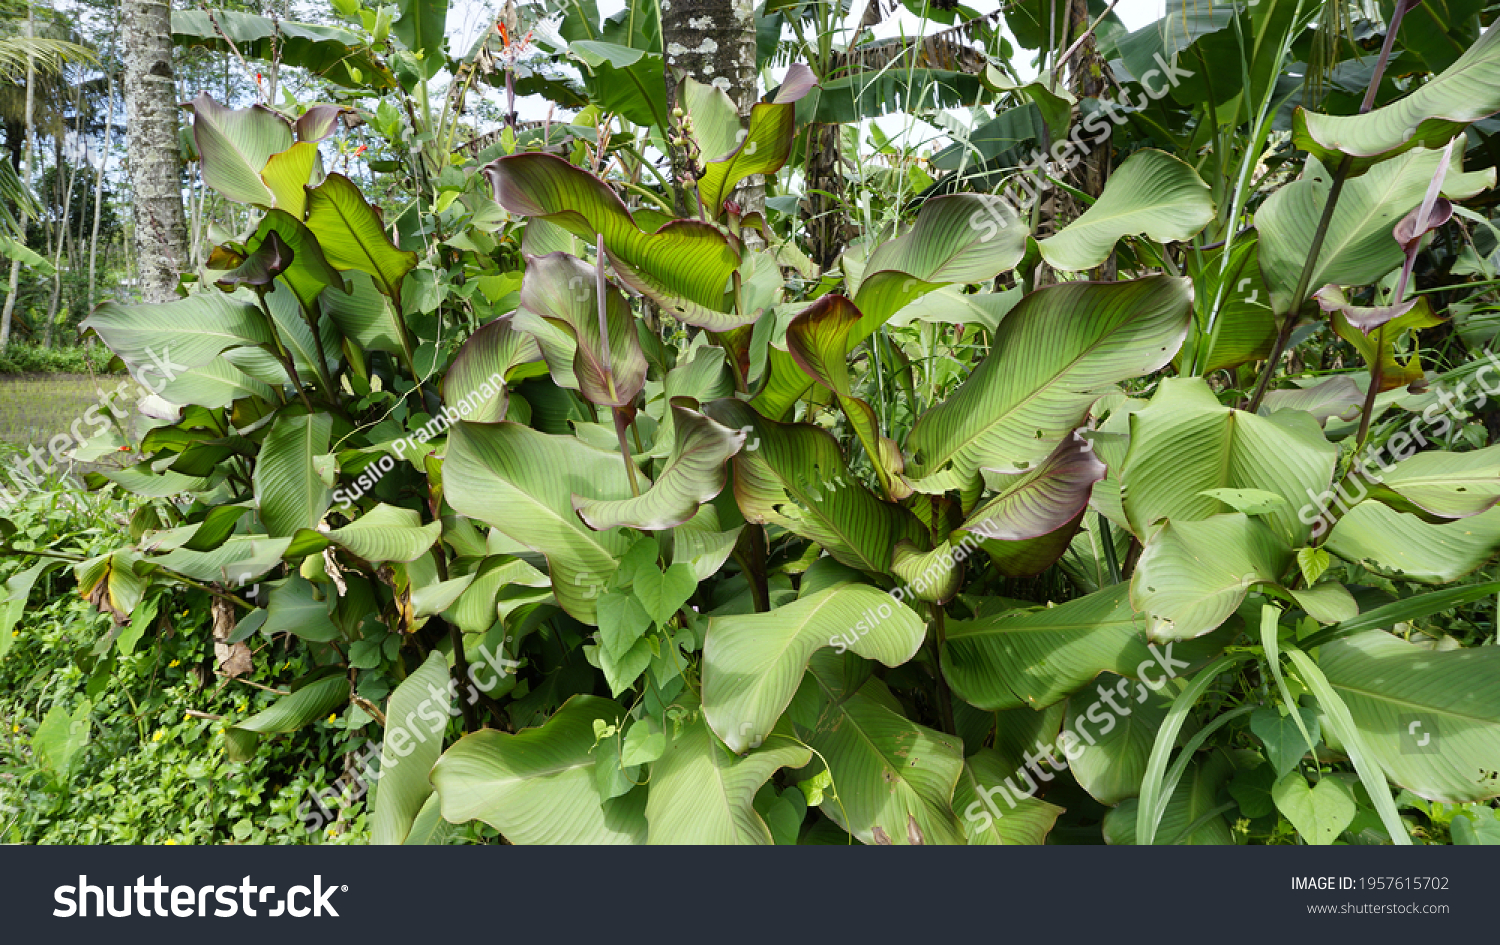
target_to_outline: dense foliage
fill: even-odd
[[[125,805],[169,804],[176,784],[199,784],[205,831],[173,838],[283,842],[332,834],[391,844],[501,838],[510,843],[1493,843],[1500,839],[1500,672],[1493,557],[1500,548],[1499,360],[1488,354],[1495,272],[1493,113],[1500,112],[1500,29],[1401,1],[1349,43],[1307,2],[1170,6],[1163,22],[1129,34],[1103,13],[1088,44],[1119,86],[1058,78],[1075,42],[1032,1],[1006,7],[1005,22],[1042,71],[1022,82],[995,17],[958,9],[940,44],[829,49],[829,3],[763,5],[763,58],[778,79],[746,116],[716,84],[666,82],[660,9],[645,0],[606,20],[582,3],[524,38],[513,11],[464,55],[444,48],[441,2],[373,9],[338,0],[342,28],[279,23],[282,42],[255,43],[271,21],[247,14],[178,14],[178,42],[271,57],[319,76],[318,97],[230,105],[206,91],[189,101],[192,169],[225,207],[222,236],[168,304],[102,303],[84,323],[150,391],[137,415],[70,449],[79,462],[128,452],[134,465],[89,472],[96,519],[75,522],[78,496],[32,498],[0,522],[11,571],[0,611],[0,666],[33,735],[7,766],[29,792],[62,797],[81,753],[123,772],[109,793],[79,791],[69,825],[23,817],[26,839],[82,840],[91,809],[132,824],[111,838],[158,840]],[[522,124],[508,101],[499,133],[472,138],[463,98],[477,84],[549,95],[573,117]],[[980,116],[929,155],[861,121],[895,112],[937,121],[952,107]],[[164,752],[162,793],[130,792],[132,728]]]

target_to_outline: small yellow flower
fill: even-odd
[[[12,729],[13,734],[15,733],[19,733],[20,729],[19,724],[13,724]]]
[[[153,742],[158,742],[162,740],[164,736],[164,731],[159,730],[154,733],[153,738],[152,737]]]
[[[329,837],[336,836],[337,832],[336,828],[330,827],[326,832]]]
[[[19,635],[19,630],[13,630],[12,633],[12,637],[18,637]]]
[[[336,722],[336,713],[334,714],[330,714],[328,721],[329,724],[332,724]]]
[[[180,665],[180,660],[174,659],[169,664],[169,668],[174,668]]]
[[[164,845],[176,845],[179,843],[175,839],[169,838],[164,841]]]

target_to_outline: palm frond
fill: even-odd
[[[67,64],[97,64],[97,57],[93,51],[76,43],[41,37],[9,37],[0,39],[0,79],[19,80],[24,78],[30,65],[40,72],[57,73]]]

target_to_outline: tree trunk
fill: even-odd
[[[753,105],[758,101],[754,4],[748,0],[661,0],[663,39],[666,56],[667,102],[675,107],[678,103],[677,87],[682,78],[691,78],[701,83],[718,87],[728,95],[738,109],[742,122],[747,122]],[[755,175],[740,184],[729,197],[738,203],[742,213],[764,213],[764,181],[761,175]],[[679,179],[686,168],[681,154],[673,153],[673,167]],[[678,211],[696,211],[696,205]],[[703,155],[707,160],[719,155]]]
[[[127,113],[127,155],[133,187],[133,207],[139,264],[138,275],[142,298],[148,303],[175,300],[179,274],[187,258],[186,228],[181,185],[176,81],[171,59],[170,0],[122,0],[122,32],[125,37],[124,78]]]
[[[31,184],[35,145],[34,129],[35,83],[36,76],[34,58],[28,57],[24,114],[25,143],[20,178],[23,186],[29,188]],[[3,308],[0,312],[0,348],[4,348],[10,341],[14,311],[19,287],[20,261],[12,258],[8,281],[8,290]],[[24,32],[27,37],[34,36],[34,8],[28,5],[28,21]],[[20,239],[24,242],[28,219],[24,207],[19,217]]]
[[[102,156],[96,175],[92,226],[89,244],[89,258],[87,296],[88,308],[91,312],[96,303],[96,268],[105,173],[109,158],[112,142],[115,93],[114,77],[111,73],[107,78],[107,107]]]

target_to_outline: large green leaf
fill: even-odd
[[[1068,700],[1068,717],[1063,729],[1073,734],[1058,754],[1067,754],[1069,767],[1081,787],[1101,803],[1111,805],[1138,795],[1158,731],[1167,713],[1171,691],[1153,693],[1140,683],[1107,673],[1099,676],[1097,688],[1080,692]],[[1125,711],[1116,712],[1112,706],[1118,706]]]
[[[898,705],[880,680],[871,679],[856,693],[841,693],[836,682],[815,671],[812,675],[827,699],[806,740],[828,767],[834,796],[825,798],[820,809],[836,823],[864,843],[951,845],[963,843],[963,832],[951,807],[963,768],[962,743],[956,736],[945,735],[917,724],[893,707]]]
[[[424,59],[434,59],[441,63],[444,53],[444,36],[448,11],[448,0],[399,0],[400,17],[391,25],[392,33],[407,49],[422,55]]]
[[[346,526],[330,530],[326,533],[327,539],[345,548],[357,556],[373,563],[394,562],[411,562],[425,554],[440,537],[442,526],[439,520],[422,525],[420,514],[415,510],[382,504],[377,505]],[[305,539],[313,536],[298,536]]]
[[[234,109],[221,105],[205,92],[186,106],[194,115],[192,130],[200,158],[204,182],[230,201],[267,207],[276,206],[275,196],[261,176],[271,156],[290,149],[294,142],[290,123],[279,114],[260,104],[241,109]]]
[[[845,333],[846,350],[851,350],[910,302],[945,285],[986,282],[1019,263],[1026,251],[1027,230],[1008,201],[992,195],[960,194],[926,200],[913,225],[898,237],[881,244],[867,258],[857,263],[858,247],[845,252],[843,264],[850,293],[861,318]],[[812,385],[791,354],[771,346],[766,380],[753,401],[759,413],[778,420]]]
[[[837,441],[826,431],[810,424],[784,424],[764,418],[742,401],[726,398],[706,405],[704,412],[724,426],[747,433],[747,445],[734,456],[734,496],[747,522],[780,525],[821,545],[840,562],[876,574],[888,573],[897,542],[904,538],[926,547],[926,532],[919,520],[905,508],[879,499],[846,469]]]
[[[1369,173],[1346,182],[1336,205],[1308,285],[1311,291],[1327,284],[1362,285],[1374,282],[1401,264],[1403,255],[1391,232],[1396,223],[1420,203],[1444,156],[1441,150],[1420,149],[1373,168]],[[1290,308],[1292,293],[1307,262],[1308,249],[1319,225],[1333,180],[1330,170],[1311,160],[1300,179],[1277,188],[1256,213],[1256,225],[1260,235],[1259,261],[1278,313]],[[1453,197],[1472,189],[1472,184],[1457,178],[1450,168],[1443,192]]]
[[[596,532],[587,528],[574,511],[572,497],[576,494],[601,499],[622,499],[631,495],[620,455],[592,448],[574,437],[551,436],[508,421],[488,425],[460,423],[450,428],[443,471],[445,498],[459,513],[489,524],[511,539],[548,557],[554,593],[564,610],[589,625],[595,622],[595,598],[609,581],[634,538],[618,529]]]
[[[317,144],[307,141],[299,141],[286,150],[271,156],[260,175],[265,187],[273,194],[273,204],[299,220],[306,214],[306,188],[319,182],[322,175],[322,166]]]
[[[1327,549],[1345,560],[1362,564],[1378,572],[1405,580],[1432,584],[1453,582],[1482,566],[1500,549],[1500,508],[1459,520],[1440,524],[1429,524],[1416,515],[1404,513],[1378,502],[1365,501],[1356,505],[1336,523],[1326,543]]]
[[[341,638],[341,632],[331,619],[330,610],[331,600],[318,599],[313,585],[298,574],[270,586],[269,598],[261,631],[268,639],[278,633],[290,633],[308,642],[330,642]]]
[[[542,344],[542,353],[546,356],[554,381],[561,386],[575,386],[589,402],[604,406],[624,406],[632,403],[644,385],[648,364],[640,345],[631,306],[619,289],[607,282],[605,286],[605,320],[608,338],[601,335],[596,268],[567,253],[557,252],[529,259],[521,290],[515,327],[530,332],[538,319],[546,322],[566,336],[571,345]],[[570,364],[555,364],[566,354]],[[539,331],[532,331],[541,339],[548,336]]]
[[[349,678],[337,673],[310,682],[280,699],[269,707],[226,729],[226,746],[229,759],[236,762],[247,761],[255,752],[261,735],[285,734],[299,729],[328,715],[348,702],[350,690]]]
[[[81,323],[80,329],[95,331],[103,342],[133,368],[152,366],[166,360],[185,368],[195,368],[209,363],[228,347],[270,345],[272,339],[264,314],[254,305],[232,299],[217,290],[166,303],[128,305],[106,300]]]
[[[1329,485],[1338,453],[1311,416],[1299,411],[1281,411],[1268,418],[1223,406],[1202,378],[1165,378],[1148,406],[1129,415],[1130,445],[1120,474],[1124,483],[1123,506],[1133,531],[1144,540],[1154,524],[1164,518],[1177,522],[1202,519],[1230,509],[1217,490],[1259,490],[1283,498],[1266,514],[1276,531],[1294,545],[1304,544],[1311,527],[1300,519],[1298,510]]]
[[[673,737],[661,758],[652,764],[646,811],[650,844],[741,844],[768,845],[774,842],[770,830],[752,805],[756,794],[778,768],[801,768],[811,760],[811,752],[788,736],[775,737],[767,744],[741,754],[732,751],[719,741],[700,714]]]
[[[693,221],[672,221],[651,235],[643,232],[615,193],[604,182],[556,157],[532,152],[500,158],[483,169],[493,186],[496,200],[511,212],[557,224],[590,243],[600,234],[620,279],[654,300],[677,319],[711,330],[725,331],[753,320],[727,311],[726,292],[732,272],[739,266],[739,256],[723,233],[705,224]]]
[[[1276,324],[1259,263],[1260,252],[1257,234],[1250,233],[1233,241],[1227,266],[1222,259],[1223,250],[1194,251],[1186,260],[1188,270],[1195,277],[1195,303],[1200,331],[1196,339],[1199,350],[1193,351],[1193,338],[1177,358],[1180,372],[1186,374],[1190,365],[1196,365],[1198,372],[1206,376],[1215,371],[1265,359],[1269,354],[1277,334]],[[1210,311],[1217,311],[1210,330]]]
[[[702,503],[708,502],[723,490],[728,472],[728,461],[745,442],[745,433],[724,427],[688,406],[697,404],[686,397],[671,404],[674,438],[672,452],[654,484],[640,496],[621,500],[601,500],[575,496],[572,504],[589,527],[599,530],[624,526],[645,530],[660,530],[679,526],[693,518]]]
[[[325,289],[333,288],[335,294],[348,295],[348,288],[339,273],[329,264],[318,241],[298,217],[284,210],[276,209],[266,213],[247,247],[258,248],[274,234],[291,250],[292,258],[289,265],[279,274],[295,294],[305,310],[313,311],[314,304]]]
[[[15,628],[27,604],[33,586],[41,576],[63,564],[62,560],[45,558],[30,567],[10,575],[3,588],[5,597],[0,598],[0,660],[4,657],[16,638]]]
[[[617,704],[588,694],[571,697],[542,727],[511,734],[486,729],[463,737],[443,754],[432,770],[431,781],[441,801],[443,818],[456,824],[481,819],[516,844],[632,844],[644,842],[647,830],[642,790],[606,801],[596,785],[595,767],[603,753],[596,748],[595,722],[616,725],[626,714]]]
[[[219,10],[208,11],[178,9],[171,13],[172,40],[176,46],[203,47],[229,55],[231,42],[237,55],[269,62],[274,59],[284,64],[302,68],[344,87],[380,91],[396,87],[395,78],[371,48],[353,32],[337,27],[300,23],[242,12]]]
[[[1469,123],[1500,111],[1500,30],[1492,27],[1450,67],[1402,99],[1364,114],[1347,116],[1322,115],[1298,109],[1294,118],[1294,142],[1326,164],[1337,163],[1343,155],[1353,156],[1355,173],[1414,147],[1442,147]]]
[[[773,102],[752,105],[748,129],[732,151],[704,154],[703,174],[698,185],[698,194],[709,219],[718,219],[724,202],[737,184],[746,178],[758,174],[773,174],[781,168],[790,154],[795,130],[796,103],[814,87],[814,75],[805,64],[795,63],[789,68]]]
[[[739,753],[767,738],[800,684],[813,653],[826,646],[849,651],[894,667],[912,659],[925,637],[925,626],[919,617],[899,600],[875,588],[861,584],[844,584],[825,590],[765,613],[715,617],[710,621],[704,645],[703,678],[704,711],[709,724],[730,749]]]
[[[1043,461],[1084,419],[1090,406],[1114,384],[1156,370],[1170,362],[1185,336],[1191,317],[1191,285],[1188,280],[1156,276],[1117,284],[1071,283],[1047,287],[1030,294],[1002,321],[992,343],[992,352],[950,398],[921,415],[907,440],[910,473],[919,477],[951,469],[963,481],[972,481],[980,468],[1018,472]]]
[[[863,316],[849,337],[849,346],[856,345],[913,299],[945,284],[985,283],[1019,263],[1026,251],[1027,230],[1011,205],[1000,197],[976,194],[957,194],[926,200],[913,224],[896,238],[880,244],[869,254],[853,300]]]
[[[404,326],[391,301],[379,290],[371,276],[361,271],[352,271],[347,274],[348,294],[331,289],[323,293],[320,299],[322,311],[329,316],[348,339],[367,351],[380,351],[406,355],[410,361],[411,345]]]
[[[1223,785],[1233,772],[1232,765],[1223,754],[1215,754],[1189,766],[1165,805],[1153,842],[1161,844],[1226,845],[1234,843],[1230,827],[1220,812],[1218,798]],[[1128,798],[1106,814],[1103,824],[1104,842],[1113,845],[1132,845],[1137,843],[1138,798]]]
[[[471,422],[497,422],[505,417],[508,404],[507,381],[516,368],[542,361],[542,351],[535,337],[517,326],[512,314],[506,314],[486,324],[470,336],[459,349],[441,382],[444,401],[459,410]]]
[[[273,538],[262,535],[236,535],[210,551],[196,551],[186,547],[178,548],[165,555],[150,560],[154,563],[195,580],[241,584],[259,578],[281,563],[282,557],[291,546],[291,537]]]
[[[1006,778],[1014,780],[1021,766],[992,748],[984,748],[966,758],[963,772],[955,790],[952,807],[963,816],[962,828],[969,845],[1041,845],[1064,809],[1032,796],[1016,799],[1005,785]],[[997,787],[1000,799],[1006,801],[1003,809],[995,798]]]
[[[1105,262],[1122,236],[1142,235],[1162,243],[1188,240],[1216,216],[1211,190],[1190,165],[1160,150],[1144,149],[1133,154],[1111,173],[1102,194],[1084,213],[1053,236],[1037,242],[1043,259],[1054,268],[1065,270],[1088,270]]]
[[[745,138],[737,106],[725,91],[713,85],[702,83],[691,77],[685,77],[678,86],[678,106],[684,109],[692,124],[690,139],[697,145],[700,156],[712,160],[728,156],[737,150]]]
[[[1074,519],[1088,504],[1094,484],[1105,477],[1106,467],[1095,454],[1091,445],[1075,434],[1062,442],[1052,454],[1038,466],[1023,473],[996,474],[985,478],[999,494],[972,513],[962,526],[993,540],[1016,541],[1037,538],[1055,531]]]
[[[450,708],[447,658],[435,649],[423,663],[396,688],[387,706],[385,732],[381,747],[380,779],[370,826],[372,844],[399,844],[404,842],[416,818],[432,792],[428,774],[440,756]],[[433,692],[443,693],[441,698],[434,698]]]
[[[848,365],[849,335],[863,318],[858,309],[842,295],[830,294],[822,297],[795,317],[786,329],[786,343],[790,355],[809,376],[836,396],[872,462],[888,498],[898,499],[910,494],[910,488],[900,478],[902,458],[896,444],[880,432],[876,415],[869,404],[853,395]]]
[[[328,453],[333,418],[326,414],[292,416],[283,414],[274,421],[261,449],[253,476],[255,496],[262,520],[272,538],[292,535],[299,529],[315,529],[331,504],[331,490],[318,474],[313,458]]]
[[[635,124],[665,129],[668,124],[663,60],[659,48],[656,52],[617,43],[589,40],[578,40],[571,43],[569,49],[585,66],[586,83],[593,102],[602,108],[618,114]]]
[[[1195,520],[1170,520],[1147,540],[1130,583],[1131,604],[1148,615],[1147,632],[1153,640],[1187,640],[1207,633],[1218,627],[1234,613],[1254,583],[1277,583],[1293,559],[1289,544],[1261,520],[1236,512]]]
[[[369,274],[383,293],[398,300],[402,279],[418,262],[417,253],[399,250],[390,240],[378,211],[367,202],[357,186],[342,174],[329,174],[320,186],[308,190],[307,227],[317,239],[328,262],[338,270],[356,270]]]
[[[1375,760],[1392,781],[1426,798],[1448,802],[1482,801],[1500,795],[1500,689],[1494,684],[1500,669],[1500,649],[1485,647],[1434,650],[1379,631],[1364,633],[1322,646],[1317,663],[1347,708]]]
[[[1373,496],[1398,510],[1422,514],[1441,519],[1464,518],[1486,512],[1500,502],[1500,445],[1461,453],[1438,450],[1423,451],[1380,472],[1380,482],[1371,487]]]
[[[1135,678],[1149,672],[1156,679],[1164,670],[1155,667],[1162,658],[1175,673],[1169,647],[1159,657],[1144,638],[1145,618],[1131,607],[1127,585],[1119,584],[1054,607],[1012,610],[969,620],[949,620],[942,650],[942,670],[956,694],[979,709],[995,710],[1026,706],[1040,710],[1083,688],[1104,671]]]

